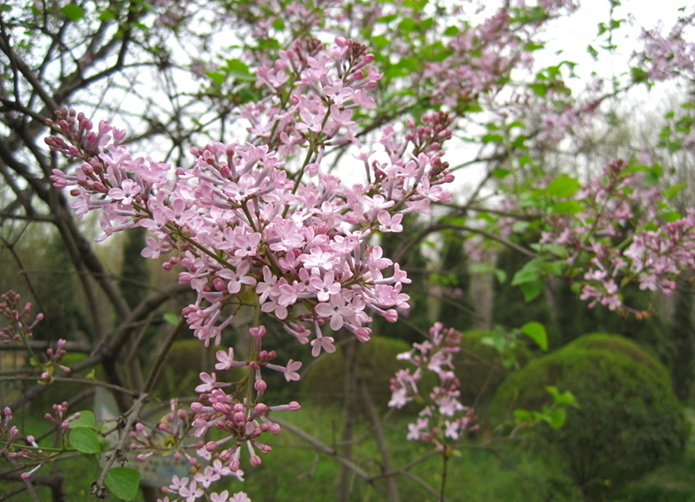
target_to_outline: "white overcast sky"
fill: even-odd
[[[536,56],[542,64],[553,64],[553,60],[557,61],[564,59],[579,63],[578,73],[588,76],[594,70],[600,75],[611,75],[612,70],[618,74],[627,70],[627,62],[631,54],[640,47],[639,36],[643,28],[650,29],[660,25],[665,33],[669,32],[679,17],[679,8],[686,5],[686,13],[692,12],[693,4],[684,0],[623,0],[621,5],[615,8],[614,18],[626,20],[621,28],[616,32],[614,41],[618,48],[610,58],[603,54],[598,62],[593,60],[587,52],[587,46],[591,44],[597,47],[598,22],[608,22],[610,13],[610,0],[582,0],[580,9],[572,15],[553,21],[545,34],[549,50]],[[560,58],[554,52],[558,50],[562,50]]]

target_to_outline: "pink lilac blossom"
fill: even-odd
[[[589,301],[589,306],[603,305],[612,310],[630,310],[623,303],[621,287],[630,282],[638,283],[640,288],[670,294],[675,288],[676,277],[683,270],[695,268],[695,215],[692,211],[672,222],[660,221],[660,209],[665,203],[657,188],[645,186],[639,174],[628,172],[626,162],[615,160],[604,168],[603,176],[594,178],[575,195],[574,199],[581,202],[584,209],[571,218],[561,214],[550,215],[546,218],[547,230],[543,232],[541,242],[565,245],[568,252],[567,265],[570,273],[581,263],[587,265],[584,273],[580,298]],[[615,242],[623,242],[624,246],[616,246]]]
[[[9,407],[5,407],[0,413],[0,455],[16,462],[20,469],[28,469],[20,475],[21,479],[28,479],[44,465],[54,460],[54,451],[47,452],[41,449],[32,435],[23,436],[16,425],[11,425],[13,414]],[[59,440],[67,433],[70,423],[80,417],[79,412],[68,417],[68,402],[52,405],[53,414],[47,413],[43,416],[47,421],[51,422],[58,434]]]
[[[499,88],[503,79],[518,65],[530,64],[532,60],[529,52],[522,49],[524,30],[513,29],[511,17],[507,9],[501,9],[478,26],[465,28],[461,33],[453,37],[449,45],[451,55],[439,62],[426,62],[424,77],[432,81],[434,88],[432,94],[434,102],[447,105],[455,109],[461,104],[473,99],[482,93]]]
[[[399,370],[391,381],[392,398],[388,405],[392,407],[401,408],[419,395],[418,401],[426,404],[415,423],[409,425],[407,439],[433,443],[440,451],[444,451],[451,443],[457,441],[468,431],[474,430],[477,426],[473,425],[474,417],[474,410],[460,403],[459,379],[455,376],[452,355],[460,350],[461,334],[452,328],[445,329],[441,323],[435,323],[429,331],[429,339],[420,344],[415,343],[411,351],[399,355],[398,358],[412,363],[417,368]],[[438,376],[438,383],[426,396],[418,384],[422,381],[425,370],[433,372]]]
[[[280,152],[248,143],[214,144],[192,151],[197,158],[192,170],[174,169],[177,180],[172,186],[166,174],[170,167],[145,158],[131,159],[124,147],[107,143],[109,136],[124,137],[104,123],[100,127],[101,138],[97,143],[107,151],[98,155],[83,145],[64,146],[61,139],[49,139],[50,147],[85,160],[72,176],[56,170],[53,178],[58,187],[73,187],[78,215],[99,209],[105,236],[131,226],[144,226],[154,234],[143,254],[154,257],[171,248],[179,253],[170,263],[185,267],[178,280],[191,285],[199,299],[183,311],[196,336],[207,344],[220,342],[222,330],[231,323],[238,296],[254,288],[259,295],[260,309],[286,324],[293,316],[301,322],[328,324],[334,330],[346,327],[365,340],[369,338],[367,309],[394,320],[393,308],[402,306],[406,296],[400,293],[402,283],[410,282],[404,274],[397,282],[384,277],[384,270],[394,265],[389,259],[380,259],[380,248],[366,243],[376,230],[399,232],[401,213],[426,210],[432,201],[448,202],[450,194],[440,186],[453,180],[442,157],[441,144],[451,136],[450,119],[442,113],[424,115],[422,127],[410,122],[404,140],[397,140],[389,130],[381,140],[391,159],[368,166],[374,177],[369,184],[346,188],[338,179],[319,170],[312,176],[302,170],[290,180]],[[307,106],[323,116],[321,130],[301,129],[296,143],[324,147],[332,144],[342,127],[331,127],[331,112],[322,93],[339,79],[354,90],[342,100],[342,105],[368,107],[374,104],[360,93],[372,87],[379,77],[369,64],[372,58],[361,45],[339,38],[326,52],[316,41],[298,43],[287,64],[299,72],[302,95],[291,101],[285,117],[296,117],[280,126],[295,131]],[[91,137],[87,129],[81,134],[74,130],[91,126],[82,116],[63,111],[56,125],[68,138]],[[363,197],[377,194],[389,201],[393,213],[365,211]],[[315,284],[332,276],[329,296]],[[310,313],[293,314],[293,307],[301,303]],[[315,278],[307,283],[302,277],[307,271]],[[224,251],[216,256],[210,249]],[[377,295],[375,284],[382,284]]]
[[[381,77],[372,64],[374,58],[363,45],[341,37],[328,47],[315,39],[301,38],[290,45],[273,64],[259,70],[259,84],[267,95],[260,102],[249,104],[240,115],[250,123],[251,142],[215,143],[190,150],[195,159],[190,169],[176,168],[149,158],[132,157],[122,142],[125,134],[102,121],[97,135],[87,117],[70,110],[59,110],[49,125],[63,137],[51,136],[45,141],[54,150],[83,161],[71,174],[55,169],[52,178],[57,187],[70,189],[78,216],[98,210],[105,238],[123,229],[141,226],[151,231],[143,255],[154,258],[172,251],[164,269],[180,266],[179,282],[191,286],[198,298],[182,312],[194,333],[206,346],[219,344],[239,309],[250,306],[280,323],[288,334],[312,348],[312,356],[335,351],[334,337],[324,332],[344,329],[363,342],[370,339],[371,312],[394,322],[410,298],[401,290],[410,279],[369,240],[378,232],[400,232],[403,213],[427,211],[432,202],[447,202],[451,194],[442,186],[453,180],[443,159],[442,144],[451,137],[451,119],[446,113],[426,113],[420,126],[409,120],[404,135],[387,126],[381,141],[388,159],[364,148],[358,159],[367,168],[367,183],[348,186],[322,166],[324,149],[349,142],[361,147],[351,117],[354,110],[374,108],[369,92]],[[251,465],[258,466],[270,447],[261,440],[264,433],[278,433],[281,428],[267,417],[270,412],[299,410],[298,402],[272,407],[261,402],[267,387],[262,371],[280,371],[288,382],[298,380],[301,363],[291,360],[284,366],[272,364],[276,352],[261,350],[265,326],[251,327],[252,350],[246,360],[235,360],[234,350],[218,352],[216,370],[245,366],[251,386],[221,381],[215,373],[202,373],[198,401],[187,411],[172,403],[172,411],[151,431],[141,423],[131,435],[132,445],[142,459],[164,448],[191,462],[194,477],[174,480],[167,490],[188,501],[200,498],[218,476],[239,476],[241,451],[246,449]],[[184,437],[202,438],[212,427],[225,433],[221,439],[184,446]],[[300,149],[305,160],[298,170],[288,169],[288,162]]]
[[[644,29],[640,37],[644,44],[643,50],[637,52],[632,56],[640,66],[647,74],[649,79],[656,81],[668,80],[675,77],[684,76],[690,79],[695,78],[695,44],[688,41],[684,33],[688,29],[692,29],[695,22],[695,12],[686,16],[680,17],[669,33],[665,36],[666,30],[661,26],[648,30]]]

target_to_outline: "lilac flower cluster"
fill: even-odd
[[[60,369],[65,372],[70,372],[69,368],[60,364],[60,362],[67,352],[65,348],[67,341],[60,338],[56,343],[56,348],[49,347],[45,352],[45,358],[40,359],[27,342],[33,337],[33,328],[45,318],[41,312],[35,316],[31,315],[32,304],[28,302],[20,308],[21,296],[11,290],[0,296],[0,316],[5,318],[10,323],[0,331],[0,339],[5,343],[17,343],[23,345],[32,361],[33,366],[43,369],[39,382],[46,385],[53,381],[53,375],[56,369]]]
[[[0,413],[0,457],[5,457],[13,461],[18,460],[22,461],[21,468],[30,468],[21,474],[21,479],[27,479],[42,466],[53,461],[62,452],[52,449],[46,452],[38,445],[34,436],[21,434],[19,428],[15,425],[11,425],[13,414],[9,407],[5,407]],[[75,420],[80,417],[79,412],[68,417],[68,402],[52,405],[53,413],[46,413],[44,417],[47,421],[52,422],[60,437],[64,436],[68,429],[71,421]]]
[[[695,12],[679,18],[669,33],[665,35],[666,30],[660,27],[649,30],[643,30],[640,38],[644,44],[643,50],[636,52],[633,56],[651,79],[655,81],[667,80],[679,76],[684,76],[691,79],[695,76],[695,44],[688,41],[685,31],[693,28],[695,21]]]
[[[20,307],[21,297],[20,295],[11,290],[0,296],[0,315],[10,323],[0,331],[0,339],[5,343],[21,342],[32,337],[32,329],[45,317],[40,313],[32,318],[31,314],[32,304],[27,302],[23,307]]]
[[[463,437],[466,431],[474,430],[474,410],[463,405],[459,400],[460,393],[459,388],[460,382],[454,373],[453,354],[458,352],[462,334],[451,328],[445,329],[441,323],[436,323],[429,329],[429,339],[421,344],[415,343],[412,350],[399,355],[398,359],[409,361],[416,366],[416,370],[405,369],[399,370],[391,381],[392,397],[388,406],[400,408],[416,398],[426,403],[415,424],[410,424],[407,439],[431,442],[441,451],[445,451],[447,446]],[[419,387],[425,371],[431,371],[437,374],[438,384],[425,396],[423,389]]]
[[[191,170],[175,169],[147,158],[132,158],[120,143],[124,134],[102,121],[98,134],[91,132],[91,122],[82,115],[62,111],[57,126],[71,144],[54,135],[47,140],[52,149],[84,159],[72,176],[55,169],[53,179],[57,187],[71,187],[78,216],[101,209],[100,221],[106,236],[125,228],[141,225],[153,232],[142,255],[154,258],[173,249],[178,252],[164,267],[182,266],[185,270],[178,278],[198,292],[198,301],[183,312],[197,336],[207,344],[220,342],[222,330],[231,323],[247,292],[255,292],[260,309],[282,322],[286,330],[306,344],[312,335],[305,325],[314,327],[313,355],[333,348],[329,340],[323,340],[322,325],[329,324],[332,330],[346,328],[362,341],[369,339],[369,311],[395,322],[397,309],[405,306],[408,298],[401,290],[408,276],[383,255],[380,247],[366,244],[373,232],[400,232],[401,213],[427,210],[431,201],[448,201],[449,193],[440,186],[453,179],[442,160],[441,142],[450,137],[449,120],[443,113],[424,116],[425,126],[410,125],[404,141],[398,141],[390,128],[381,141],[390,156],[386,162],[368,161],[376,152],[365,152],[360,157],[375,179],[370,184],[347,187],[337,178],[319,169],[324,148],[339,136],[335,113],[345,114],[356,101],[368,107],[364,92],[374,81],[373,72],[363,70],[370,58],[361,46],[340,39],[326,56],[315,48],[299,57],[309,68],[301,73],[323,97],[290,94],[285,118],[275,118],[270,130],[278,131],[281,143],[275,151],[266,144],[258,146],[251,143],[213,144],[192,152],[197,158]],[[307,159],[293,180],[282,157],[291,154],[297,144],[307,147]],[[282,115],[259,104],[255,130],[263,114],[275,117]],[[95,156],[94,145],[106,146],[105,151]],[[390,277],[383,274],[390,266],[394,271]],[[168,178],[172,170],[176,178],[172,184]],[[284,71],[293,72],[291,63]]]
[[[530,63],[530,53],[519,49],[523,44],[520,35],[511,28],[511,19],[507,9],[500,9],[497,13],[475,28],[467,29],[453,38],[450,44],[451,55],[440,62],[427,62],[424,77],[436,82],[433,101],[457,108],[460,102],[466,102],[484,92],[497,88],[503,77],[507,76],[513,67],[520,63]]]
[[[571,274],[580,261],[588,260],[583,276],[581,299],[590,301],[590,307],[602,304],[613,310],[625,310],[620,289],[630,282],[637,282],[641,290],[650,290],[670,294],[675,288],[676,275],[683,270],[695,268],[695,214],[691,212],[673,221],[659,221],[665,201],[657,188],[645,186],[639,173],[627,172],[627,163],[615,159],[604,168],[603,176],[595,177],[575,195],[574,199],[581,202],[584,209],[571,217],[558,214],[550,215],[546,221],[550,229],[543,233],[541,242],[565,245],[568,251],[567,263]]]
[[[271,411],[299,409],[298,402],[274,408],[260,402],[267,387],[260,369],[282,371],[287,381],[298,380],[301,363],[290,360],[284,367],[271,362],[277,355],[260,347],[265,328],[258,320],[262,311],[302,344],[311,344],[313,356],[336,350],[330,331],[345,329],[362,342],[369,340],[371,315],[378,314],[395,323],[398,309],[407,308],[408,296],[401,289],[410,282],[404,270],[383,255],[382,247],[369,243],[375,233],[401,232],[404,213],[428,211],[431,202],[447,202],[451,194],[441,186],[453,180],[443,159],[442,143],[451,137],[451,119],[444,113],[425,114],[420,126],[409,120],[402,135],[388,125],[376,151],[363,149],[357,157],[366,170],[367,183],[349,186],[327,171],[324,160],[325,149],[350,142],[361,147],[352,118],[353,110],[374,108],[374,101],[368,94],[380,77],[365,46],[340,37],[328,48],[313,38],[302,38],[280,53],[280,59],[258,69],[258,83],[267,95],[258,102],[247,105],[239,115],[250,123],[251,142],[216,143],[191,150],[195,160],[191,169],[175,168],[150,158],[132,157],[122,142],[125,134],[104,121],[94,133],[91,120],[70,110],[57,111],[57,121],[48,123],[60,134],[46,138],[51,149],[83,161],[71,174],[55,169],[51,178],[57,187],[70,189],[78,217],[98,209],[104,238],[123,229],[140,226],[151,231],[142,255],[155,259],[166,253],[173,253],[163,268],[182,267],[178,282],[191,285],[198,298],[182,312],[195,335],[207,346],[221,344],[223,333],[243,307],[254,309],[253,348],[245,361],[235,361],[233,351],[218,353],[218,370],[245,365],[249,373],[244,382],[218,382],[216,374],[201,374],[200,401],[192,405],[188,425],[176,432],[201,437],[211,428],[224,431],[224,437],[199,447],[196,454],[219,468],[213,474],[238,474],[242,445],[248,449],[252,465],[261,464],[256,449],[265,454],[271,449],[257,439],[265,432],[278,433],[280,428],[265,416]],[[169,489],[189,501],[203,495],[196,476],[185,482],[179,480]],[[156,442],[143,428],[133,438],[133,447],[144,456],[157,449]],[[304,159],[298,166],[292,162],[300,150]],[[197,471],[203,467],[189,456]]]

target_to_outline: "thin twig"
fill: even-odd
[[[150,398],[149,394],[142,394],[128,411],[123,415],[128,417],[127,421],[124,427],[118,442],[112,455],[107,457],[107,461],[99,477],[90,487],[90,493],[94,494],[99,498],[104,498],[106,493],[105,478],[115,462],[121,457],[123,451],[125,451],[127,443],[130,438],[130,432],[139,416],[141,410]]]

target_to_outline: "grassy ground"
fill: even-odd
[[[499,456],[479,449],[464,449],[459,457],[453,457],[449,463],[446,496],[451,501],[481,502],[485,501],[526,502],[543,501],[541,493],[548,490],[549,477],[540,463],[516,449],[505,447]],[[285,432],[274,440],[274,450],[259,469],[247,468],[247,480],[242,487],[254,500],[303,501],[309,500],[324,501],[335,500],[336,481],[340,468],[337,462],[329,456],[318,454],[300,438]],[[292,414],[292,422],[312,433],[331,446],[339,442],[340,415],[326,410],[308,409]],[[388,423],[386,433],[396,468],[406,465],[430,451],[430,445],[406,440],[407,420],[396,420]],[[354,455],[363,469],[371,473],[380,473],[380,456],[369,434],[369,426],[365,421],[354,436],[369,439],[354,446]],[[368,484],[356,476],[352,476],[352,501],[384,500],[386,485],[382,479]],[[437,490],[441,486],[442,458],[436,454],[409,471]],[[433,501],[437,498],[415,481],[405,476],[400,476],[398,482],[402,501]]]
[[[568,481],[530,453],[509,444],[503,444],[494,452],[473,448],[464,450],[450,461],[446,494],[449,501],[482,502],[578,502],[581,498]],[[329,502],[336,500],[336,484],[341,466],[331,457],[317,452],[303,440],[287,430],[272,439],[273,452],[263,458],[263,463],[258,469],[247,465],[245,483],[231,482],[226,488],[233,492],[244,490],[256,502],[304,502],[308,501]],[[663,466],[641,480],[622,489],[608,502],[695,502],[695,444],[691,444],[683,458],[678,462]],[[313,406],[294,413],[283,413],[282,418],[311,433],[332,447],[339,442],[341,417],[338,412]],[[71,502],[91,502],[95,499],[88,493],[89,485],[99,475],[100,467],[97,461],[81,458],[61,462],[61,468],[66,478],[67,500]],[[385,433],[390,445],[395,467],[405,466],[430,450],[430,446],[403,439],[408,419],[401,418],[388,421]],[[373,474],[380,472],[381,459],[369,433],[369,425],[365,422],[359,425],[355,435],[366,439],[354,445],[354,455],[362,469]],[[354,475],[350,484],[353,501],[384,501],[385,483],[382,479],[369,484]],[[437,498],[412,479],[402,476],[397,479],[402,502],[435,502]],[[411,473],[437,490],[441,484],[441,457],[433,456],[411,469]],[[50,500],[49,490],[38,488],[41,501]],[[0,483],[0,495],[11,487]],[[32,500],[24,494],[12,500]],[[28,418],[27,426],[40,422]],[[117,500],[110,496],[107,501]]]

